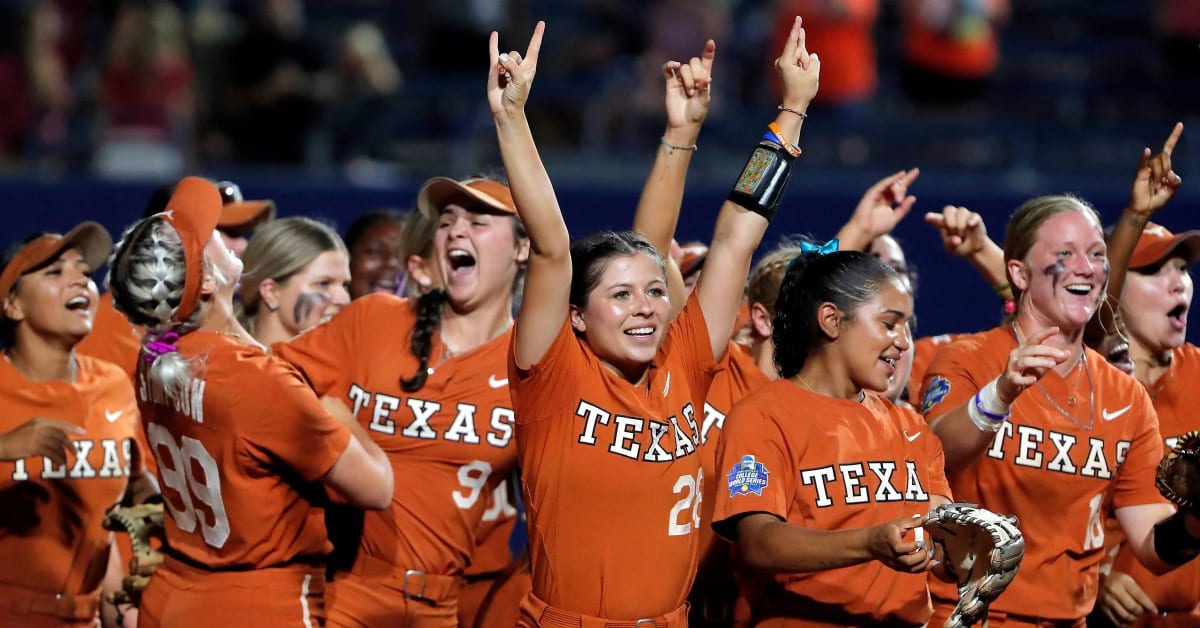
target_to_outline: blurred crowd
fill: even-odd
[[[763,79],[790,23],[779,15],[804,14],[812,47],[831,52],[816,107],[830,133],[848,135],[864,126],[892,127],[960,120],[987,122],[994,131],[1013,121],[1111,129],[1114,106],[1121,121],[1185,116],[1200,99],[1200,4],[1183,0],[1153,2],[1001,0],[498,0],[386,2],[382,0],[13,0],[2,4],[0,52],[0,163],[13,170],[159,179],[213,164],[296,166],[337,171],[364,165],[469,169],[485,160],[475,136],[488,133],[490,120],[480,107],[474,76],[489,32],[525,31],[537,17],[555,25],[541,79],[542,98],[529,115],[538,121],[544,146],[603,154],[642,146],[657,124],[659,89],[651,71],[664,58],[684,58],[697,38],[714,37],[726,64],[714,83],[720,115],[709,142],[742,136],[738,111],[770,100]],[[888,159],[886,146],[873,151],[852,138],[827,150],[845,165]],[[1171,104],[1138,89],[1131,79],[1174,81]],[[1004,158],[1005,149],[992,147],[973,159],[987,165]],[[957,163],[971,157],[952,148]],[[1014,84],[1037,97],[1012,92]]]

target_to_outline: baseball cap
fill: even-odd
[[[495,180],[484,178],[471,178],[459,181],[445,177],[434,177],[423,184],[417,196],[417,208],[422,214],[435,218],[442,208],[453,202],[458,202],[468,209],[477,210],[481,208],[501,214],[513,215],[517,213],[514,200],[508,186]]]
[[[63,252],[72,248],[78,248],[88,265],[93,269],[99,268],[104,263],[112,248],[112,237],[104,227],[97,222],[87,221],[76,226],[65,234],[45,234],[32,239],[18,250],[0,274],[0,298],[6,297],[10,293],[20,277],[43,267],[54,260]],[[0,319],[4,316],[0,310]]]
[[[164,219],[173,227],[179,236],[185,257],[185,279],[182,297],[173,314],[174,321],[186,321],[195,310],[199,297],[204,265],[204,249],[216,229],[222,206],[221,194],[215,184],[207,179],[191,176],[183,179],[177,184],[163,211],[139,222],[125,240],[130,242],[139,240],[142,232],[159,219]],[[113,265],[120,267],[127,262],[127,247],[123,247]]]
[[[1157,265],[1173,254],[1181,255],[1189,264],[1200,260],[1200,230],[1191,230],[1175,235],[1164,227],[1155,223],[1148,223],[1144,228],[1136,244],[1129,263],[1129,268],[1135,269]]]
[[[218,221],[216,226],[223,230],[240,230],[255,223],[273,220],[276,215],[276,206],[273,200],[245,200],[239,186],[229,181],[222,181],[216,184],[220,193],[222,204]]]

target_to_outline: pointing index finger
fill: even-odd
[[[701,64],[709,77],[711,77],[711,72],[715,55],[715,40],[709,39],[706,43],[701,58]]]
[[[1177,122],[1168,138],[1164,144],[1162,152],[1168,155],[1171,155],[1179,138],[1180,138],[1183,128],[1182,122]]]
[[[796,15],[792,28],[786,41],[784,49],[781,56],[785,62],[794,63],[797,48],[801,30],[802,18]]]

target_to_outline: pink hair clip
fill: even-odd
[[[147,364],[151,364],[160,356],[169,352],[177,352],[178,350],[175,344],[181,336],[174,332],[167,332],[154,341],[150,341],[144,344],[145,354],[145,360]]]

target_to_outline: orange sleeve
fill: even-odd
[[[682,363],[686,369],[695,407],[702,408],[714,375],[720,368],[713,355],[712,346],[706,321],[698,298],[697,291],[693,291],[680,314],[672,324],[660,352],[682,351]]]
[[[736,541],[736,521],[743,515],[760,512],[774,515],[782,521],[787,521],[789,507],[795,496],[794,467],[785,434],[751,396],[734,408],[719,439],[717,454],[717,470],[713,530],[729,540]]]
[[[325,395],[337,382],[353,352],[360,347],[360,330],[366,331],[368,342],[371,331],[368,320],[372,303],[382,295],[370,295],[354,301],[328,321],[313,328],[289,341],[274,344],[271,348],[274,355],[296,367],[303,375],[318,397]],[[389,328],[385,326],[374,331],[383,333]]]
[[[979,364],[978,345],[973,339],[964,339],[950,344],[941,349],[934,358],[923,378],[922,386],[920,411],[927,421],[931,420],[958,407],[968,400],[994,377],[984,378]]]
[[[1113,504],[1114,508],[1166,502],[1155,486],[1156,471],[1163,454],[1163,440],[1160,434],[1157,416],[1149,396],[1141,386],[1137,386],[1138,403],[1138,411],[1141,421],[1124,462],[1120,466],[1113,480]]]
[[[553,418],[551,411],[573,407],[579,398],[579,385],[583,380],[582,373],[588,372],[587,358],[568,318],[564,320],[558,334],[541,360],[524,370],[517,367],[515,355],[517,336],[514,330],[510,344],[508,359],[510,387],[514,405],[522,410],[516,414],[515,420],[518,424],[531,423]],[[574,373],[581,374],[579,377],[570,377]]]
[[[278,460],[296,472],[307,482],[315,481],[325,475],[344,452],[351,436],[350,431],[327,412],[296,370],[269,356],[253,377],[247,375],[244,390],[247,394],[236,403],[259,407],[254,420],[238,425],[243,437],[250,447],[266,455],[269,459]]]

